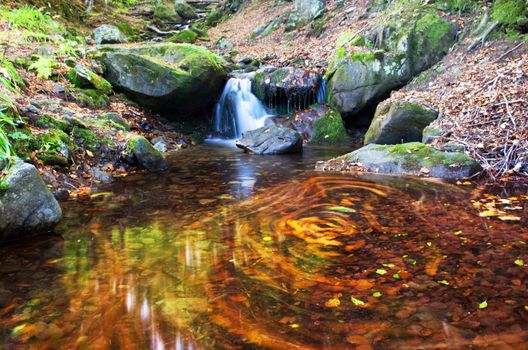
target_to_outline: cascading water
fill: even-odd
[[[328,95],[327,90],[327,84],[326,79],[322,78],[321,77],[321,82],[316,95],[316,100],[318,104],[323,104],[327,103],[327,99]]]
[[[240,138],[243,132],[256,129],[262,127],[267,116],[269,115],[261,102],[251,91],[251,80],[246,78],[239,79],[237,78],[231,78],[227,83],[215,110],[214,131],[215,136],[219,136],[226,139]]]

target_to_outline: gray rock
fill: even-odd
[[[122,33],[116,26],[110,25],[102,25],[94,30],[93,33],[95,40],[96,44],[100,45],[101,44],[113,44],[126,43],[128,40],[125,34]]]
[[[329,103],[345,117],[353,115],[365,107],[383,98],[387,93],[404,85],[416,75],[430,67],[441,59],[448,51],[454,41],[455,33],[449,22],[434,14],[429,14],[409,19],[394,19],[384,27],[374,27],[363,36],[355,39],[354,44],[364,48],[348,52],[345,46],[337,49],[327,71],[328,88],[331,98]]]
[[[216,101],[222,90],[227,75],[224,60],[203,47],[186,44],[169,44],[144,45],[132,48],[107,48],[108,52],[103,55],[102,60],[106,68],[105,77],[116,89],[120,89],[139,104],[157,111],[170,112],[170,117],[175,120],[188,120],[199,114],[205,114]]]
[[[430,144],[431,143],[441,135],[442,133],[441,129],[432,125],[427,125],[423,130],[422,143],[426,144]]]
[[[252,153],[265,155],[301,152],[303,142],[302,138],[298,133],[291,129],[275,126],[264,127],[243,133],[242,139],[236,141],[236,146],[247,151]]]
[[[52,229],[60,220],[62,216],[62,211],[57,201],[40,176],[36,168],[32,165],[25,163],[21,160],[17,159],[14,165],[8,172],[4,181],[7,186],[6,192],[0,193],[0,241],[5,241],[18,239],[23,237],[43,233]]]
[[[316,170],[333,171],[340,171],[364,169],[370,172],[386,174],[411,175],[418,175],[453,179],[469,177],[477,173],[482,169],[478,163],[468,155],[460,152],[451,152],[439,151],[430,146],[417,142],[388,146],[384,145],[370,144],[355,151],[334,159],[316,164]]]
[[[103,78],[94,73],[91,69],[80,64],[77,64],[68,74],[73,83],[78,87],[83,88],[93,88],[98,90],[106,94],[110,94],[112,91],[112,87],[110,83]]]
[[[137,162],[140,166],[148,170],[153,172],[165,170],[167,168],[167,164],[166,159],[163,154],[152,145],[147,139],[142,136],[137,135],[131,137],[128,141],[127,149],[129,154],[132,156],[133,160]]]
[[[325,0],[294,0],[294,9],[289,18],[288,23],[287,30],[292,30],[304,26],[312,20],[322,15],[325,9]]]
[[[125,130],[129,131],[131,127],[129,123],[125,118],[121,117],[118,113],[114,112],[105,113],[102,117],[107,120],[111,121],[125,128]]]
[[[373,120],[365,136],[364,144],[368,144],[372,143],[379,144],[396,144],[415,141],[422,141],[422,133],[423,129],[438,117],[438,113],[425,108],[421,105],[405,101],[388,101],[379,105]]]

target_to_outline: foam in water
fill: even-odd
[[[215,110],[214,129],[214,135],[227,139],[240,138],[244,132],[256,129],[264,126],[265,119],[269,115],[265,108],[258,98],[251,92],[251,80],[246,78],[241,79],[235,78],[231,78],[227,83]]]

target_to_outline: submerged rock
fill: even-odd
[[[365,136],[364,144],[368,144],[372,143],[379,144],[398,144],[403,142],[422,141],[422,135],[424,128],[432,122],[438,117],[438,113],[425,108],[418,104],[405,101],[389,101],[379,105],[373,120]]]
[[[25,163],[21,160],[17,159],[14,165],[8,172],[4,181],[6,189],[0,191],[0,241],[6,241],[19,239],[28,236],[40,234],[50,230],[59,222],[62,216],[62,212],[59,204],[40,176],[37,169],[33,165]]]
[[[176,120],[189,120],[201,113],[207,112],[217,99],[221,92],[227,75],[223,59],[203,47],[195,46],[188,44],[168,44],[144,45],[131,48],[108,48],[102,59],[105,68],[105,77],[117,89],[121,90],[141,105],[158,111],[173,112],[168,116]]]
[[[116,26],[110,25],[102,25],[94,30],[93,33],[95,40],[96,44],[113,44],[126,43],[128,40],[125,34],[122,33]]]
[[[245,132],[240,140],[236,141],[236,146],[249,152],[257,154],[267,155],[276,154],[293,153],[302,151],[302,146],[303,142],[302,137],[292,129],[274,126],[264,127],[251,131]]]
[[[136,162],[142,167],[149,171],[155,172],[164,170],[167,168],[167,164],[166,159],[163,154],[150,143],[146,138],[142,136],[137,135],[131,137],[128,141],[127,150],[132,159]]]
[[[353,115],[365,107],[377,102],[389,92],[404,85],[416,75],[430,67],[446,54],[454,41],[455,33],[449,22],[433,13],[406,19],[400,17],[389,19],[380,27],[374,27],[363,36],[353,39],[352,44],[357,47],[353,50],[348,50],[343,46],[337,49],[331,61],[326,77],[328,81],[330,104],[346,117]]]
[[[435,150],[433,147],[417,142],[403,144],[390,146],[374,144],[370,144],[355,151],[334,159],[316,164],[316,170],[334,171],[357,170],[363,169],[372,172],[386,174],[415,175],[424,175],[433,177],[454,179],[468,177],[478,173],[481,169],[480,165],[468,155],[460,152],[448,152]]]

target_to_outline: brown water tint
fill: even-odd
[[[526,207],[520,213],[524,221],[513,223],[479,217],[470,200],[480,194],[455,186],[428,181],[366,175],[358,177],[310,172],[314,161],[329,156],[323,149],[310,149],[302,156],[260,158],[236,153],[233,149],[207,145],[174,157],[172,171],[158,175],[138,175],[114,184],[85,203],[67,203],[67,220],[57,229],[62,237],[47,237],[0,250],[0,310],[2,345],[8,349],[440,349],[528,349],[527,249]]]

